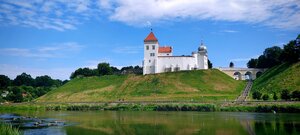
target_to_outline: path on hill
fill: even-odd
[[[252,87],[253,83],[253,81],[249,80],[242,94],[237,98],[236,102],[242,102],[246,101],[247,98]]]

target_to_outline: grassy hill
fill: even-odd
[[[273,92],[278,93],[279,93],[284,89],[286,89],[290,91],[299,90],[300,90],[300,62],[297,63],[292,65],[288,64],[282,64],[269,69],[258,78],[254,81],[254,85],[253,86],[252,91],[256,91],[257,90],[263,93],[265,93],[272,94]]]
[[[99,77],[77,78],[72,80],[63,86],[46,94],[35,101],[40,102],[88,102],[111,101],[117,101],[122,98],[126,101],[144,101],[167,100],[188,100],[199,101],[232,100],[236,98],[242,91],[245,85],[245,81],[237,81],[218,70],[214,69],[212,70],[182,71],[183,72],[169,73],[165,73],[159,74],[142,76],[144,75],[112,75]]]

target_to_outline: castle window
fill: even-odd
[[[150,53],[150,56],[155,56],[155,53]]]
[[[152,50],[155,50],[155,45],[152,45]]]
[[[149,60],[149,63],[151,63],[151,60]]]
[[[147,44],[146,49],[147,50],[149,50],[149,46]]]

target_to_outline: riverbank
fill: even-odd
[[[100,111],[104,110],[123,111],[189,111],[212,112],[268,112],[291,113],[300,113],[300,102],[249,102],[235,103],[231,102],[221,103],[203,103],[189,102],[183,103],[177,102],[173,103],[169,102],[157,102],[141,103],[135,102],[137,103],[131,102],[114,102],[112,103],[43,103],[45,104],[37,103],[32,103],[10,104],[5,104],[0,106],[0,110],[29,110],[52,111]]]

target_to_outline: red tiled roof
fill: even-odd
[[[159,48],[158,52],[161,53],[171,53],[172,51],[172,47],[168,46],[164,47],[159,47]]]
[[[158,41],[153,32],[149,32],[151,33],[145,38],[144,42],[147,41]]]

